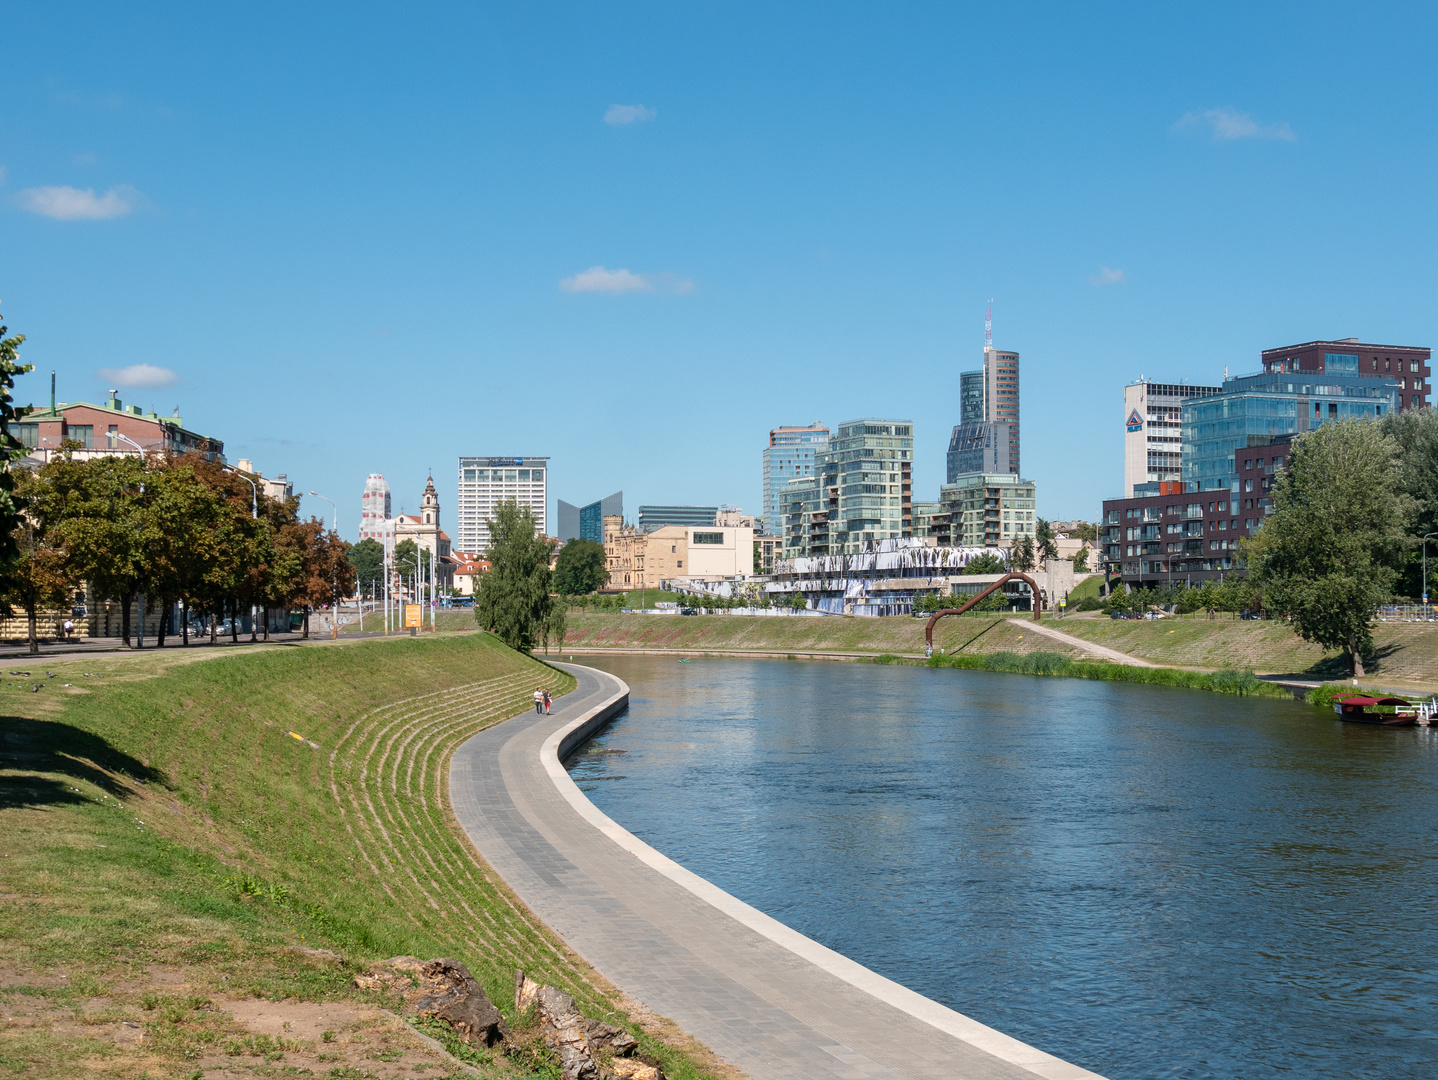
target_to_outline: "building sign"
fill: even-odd
[[[422,606],[418,604],[406,604],[404,610],[404,626],[407,628],[422,628]]]
[[[492,457],[485,460],[488,467],[521,466],[525,463],[522,457],[507,458]]]
[[[1143,430],[1143,419],[1135,408],[1131,412],[1126,422],[1126,430],[1129,432],[1135,432]]]

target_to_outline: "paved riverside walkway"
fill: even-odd
[[[558,759],[562,738],[568,751],[628,701],[628,688],[616,677],[590,668],[562,665],[579,679],[576,691],[557,699],[551,717],[528,713],[481,732],[461,746],[451,762],[449,785],[453,812],[484,858],[529,907],[580,955],[619,988],[675,1022],[755,1080],[934,1078],[949,1080],[1101,1080],[1096,1075],[1019,1042],[915,993],[804,937],[670,861],[599,812],[570,780]]]

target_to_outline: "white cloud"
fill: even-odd
[[[69,186],[46,186],[21,190],[17,196],[22,209],[58,220],[97,220],[125,216],[135,207],[139,193],[127,186],[113,187],[102,196],[97,196],[93,189],[80,190]]]
[[[96,372],[97,377],[110,386],[120,388],[161,388],[169,386],[179,381],[179,377],[175,372],[163,367],[142,363],[120,368],[104,368]]]
[[[1120,269],[1112,269],[1105,266],[1100,268],[1099,273],[1089,278],[1089,282],[1094,285],[1111,285],[1123,283],[1126,279],[1124,272]]]
[[[666,273],[652,274],[637,274],[625,269],[610,270],[601,265],[592,267],[571,277],[562,279],[558,285],[562,291],[577,293],[601,293],[617,295],[632,292],[641,292],[682,294],[692,292],[694,287],[692,280]]]
[[[609,107],[604,116],[604,121],[611,125],[626,125],[638,122],[645,122],[654,120],[657,115],[657,110],[641,105],[624,105],[614,104]]]
[[[1175,124],[1175,129],[1208,128],[1212,141],[1227,141],[1243,139],[1271,139],[1285,141],[1296,141],[1296,136],[1286,122],[1262,124],[1248,114],[1238,112],[1230,107],[1188,112]]]

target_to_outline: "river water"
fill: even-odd
[[[588,662],[616,673],[632,686],[631,707],[571,761],[571,774],[601,810],[665,854],[773,917],[900,983],[1026,1042],[1117,1080],[1163,1077],[1433,1078],[1438,1075],[1438,950],[1433,923],[1438,901],[1438,732],[1352,726],[1302,703],[1225,697],[1197,691],[979,672],[850,664],[606,656]]]

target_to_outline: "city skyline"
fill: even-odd
[[[63,400],[103,400],[106,391],[226,439],[226,451],[344,504],[357,498],[368,470],[383,471],[396,492],[418,492],[432,469],[449,499],[446,460],[486,446],[540,448],[559,469],[551,493],[574,501],[623,486],[633,503],[762,505],[753,448],[778,424],[871,415],[913,418],[915,493],[933,499],[960,409],[959,373],[981,366],[984,309],[993,298],[994,346],[1023,355],[1023,474],[1041,490],[1045,517],[1089,517],[1124,485],[1114,389],[1137,378],[1218,384],[1223,371],[1255,372],[1262,349],[1318,337],[1432,343],[1434,213],[1426,182],[1434,157],[1422,45],[1438,26],[1432,10],[1217,6],[1196,10],[1059,11],[835,7],[817,25],[808,9],[655,10],[637,22],[602,4],[549,19],[534,11],[437,10],[404,21],[286,11],[283,39],[266,29],[271,7],[186,12],[144,3],[75,20],[42,5],[7,7],[10,32],[27,46],[10,59],[0,171],[1,309],[37,371],[18,380],[19,400],[46,404],[52,368]],[[1313,79],[1305,57],[1337,51],[1374,79]],[[1398,161],[1375,196],[1335,159]],[[355,468],[348,448],[381,425],[388,432]],[[668,420],[683,435],[656,451]],[[367,77],[383,55],[387,78]]]

